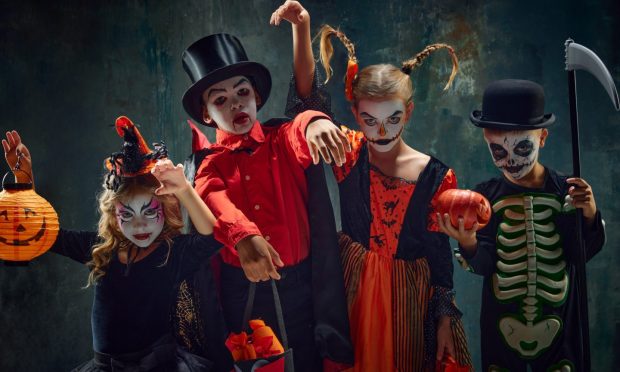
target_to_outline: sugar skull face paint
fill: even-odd
[[[164,214],[163,207],[160,201],[151,194],[147,193],[140,193],[121,202],[117,202],[115,206],[117,221],[119,227],[124,236],[138,247],[145,248],[152,244],[160,234],[164,225]]]
[[[541,130],[511,131],[506,131],[490,130],[484,129],[484,136],[495,164],[501,171],[506,173],[515,179],[519,179],[530,173],[537,161],[541,142]]]
[[[206,90],[203,94],[204,109],[203,115],[207,116],[216,123],[219,129],[232,134],[244,134],[250,131],[256,119],[257,111],[257,97],[249,79],[243,76],[235,76],[213,85]]]
[[[370,146],[375,150],[379,152],[386,152],[392,149],[399,141],[406,121],[408,116],[407,109],[401,99],[394,99],[378,101],[363,99],[357,103],[357,109],[354,108],[354,113],[359,124]]]

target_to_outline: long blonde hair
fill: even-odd
[[[154,191],[160,184],[154,176],[148,174],[140,176],[123,179],[117,191],[112,191],[105,186],[98,199],[99,205],[100,219],[98,225],[98,236],[101,242],[93,245],[92,260],[87,264],[91,269],[86,287],[94,284],[105,275],[111,260],[119,251],[126,250],[133,244],[123,235],[118,226],[115,207],[116,201],[121,201],[140,193],[150,193],[162,203],[164,215],[164,227],[156,241],[164,240],[168,243],[169,255],[173,237],[180,233],[183,223],[178,200],[172,195],[155,195]]]
[[[379,64],[367,66],[354,76],[352,81],[344,84],[351,84],[352,92],[351,100],[355,105],[362,98],[381,99],[398,97],[403,99],[406,103],[412,101],[413,91],[413,86],[410,76],[411,72],[417,67],[432,53],[440,49],[447,49],[451,57],[452,63],[452,70],[447,83],[444,88],[445,91],[450,87],[458,71],[458,59],[454,50],[449,44],[437,43],[427,46],[412,58],[402,62],[401,68],[388,64]],[[323,25],[317,36],[320,40],[320,55],[321,63],[325,69],[327,78],[325,82],[327,83],[333,74],[330,62],[333,55],[333,47],[331,41],[331,36],[335,35],[347,49],[349,61],[349,65],[357,63],[354,44],[349,40],[345,34],[328,25]]]

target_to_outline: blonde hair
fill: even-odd
[[[440,49],[447,49],[452,59],[452,70],[444,91],[450,87],[458,71],[458,59],[454,50],[449,44],[437,43],[427,46],[412,58],[403,62],[401,68],[388,64],[378,64],[365,67],[352,80],[352,96],[354,105],[362,98],[381,99],[397,97],[401,98],[407,103],[413,100],[413,85],[409,74],[417,67],[432,53]],[[349,61],[357,62],[354,44],[340,31],[328,25],[323,25],[317,36],[320,40],[320,55],[321,63],[325,69],[327,78],[325,82],[327,83],[333,74],[330,62],[333,55],[333,48],[330,37],[336,35],[346,48],[348,52]]]
[[[154,176],[148,174],[140,176],[123,179],[117,191],[112,191],[105,186],[98,199],[99,205],[100,219],[98,225],[98,236],[101,241],[93,246],[92,255],[92,260],[86,264],[91,268],[87,284],[87,287],[94,284],[105,275],[111,260],[119,251],[128,250],[133,244],[123,235],[118,226],[115,207],[116,202],[124,200],[137,194],[144,193],[153,194],[162,204],[164,215],[164,227],[156,241],[165,240],[168,244],[168,256],[172,245],[172,237],[180,233],[183,223],[178,200],[172,195],[155,195],[154,191],[160,184]]]

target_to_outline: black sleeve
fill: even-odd
[[[97,233],[86,231],[75,231],[60,229],[58,236],[50,251],[70,258],[83,264],[84,264],[92,260],[92,247],[98,242]]]
[[[431,277],[431,284],[433,288],[433,294],[429,303],[429,315],[435,320],[444,315],[455,318],[459,318],[463,315],[454,304],[453,277],[453,265],[452,250],[450,244],[449,237],[442,233],[431,233],[436,235],[438,243],[433,249],[432,253],[427,255]]]
[[[591,227],[583,226],[583,236],[585,240],[586,250],[586,261],[588,261],[601,251],[606,241],[606,236],[605,223],[602,217],[600,210],[597,210],[595,217],[594,216],[595,220]]]
[[[582,232],[582,236],[585,242],[586,263],[600,252],[606,240],[605,224],[602,218],[601,212],[597,211],[594,222],[591,227],[586,226],[585,221],[583,221]],[[579,249],[578,238],[575,227],[576,223],[576,213],[572,212],[561,217],[563,218],[557,222],[560,227],[560,232],[564,244],[565,252],[567,259],[574,262],[578,258],[577,249]]]
[[[318,71],[318,68],[315,67],[314,75],[311,92],[308,97],[298,97],[297,92],[296,83],[294,74],[292,74],[288,92],[285,113],[286,117],[294,118],[299,114],[307,110],[314,110],[322,112],[329,116],[331,118],[333,118],[333,114],[331,111],[331,97],[324,88],[324,86],[321,82],[322,77]]]
[[[431,274],[431,285],[452,289],[453,287],[453,268],[452,251],[448,236],[439,232],[427,232],[434,235],[438,244],[432,247],[431,251],[427,254],[427,258]]]
[[[179,235],[174,240],[173,254],[178,258],[178,263],[180,279],[186,278],[198,270],[202,263],[216,254],[224,245],[219,242],[212,235],[204,235],[197,233]]]
[[[466,269],[476,274],[484,276],[489,276],[495,272],[495,264],[497,260],[496,249],[496,241],[497,221],[494,221],[496,216],[492,216],[490,223],[482,229],[478,231],[476,235],[477,243],[476,251],[472,254],[467,254],[469,253],[459,246],[460,253],[466,265]]]

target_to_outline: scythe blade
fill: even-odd
[[[594,52],[587,48],[568,39],[566,42],[566,71],[579,70],[584,70],[594,75],[603,86],[611,99],[616,110],[620,110],[620,99],[617,92],[616,87],[610,73],[602,61]]]

